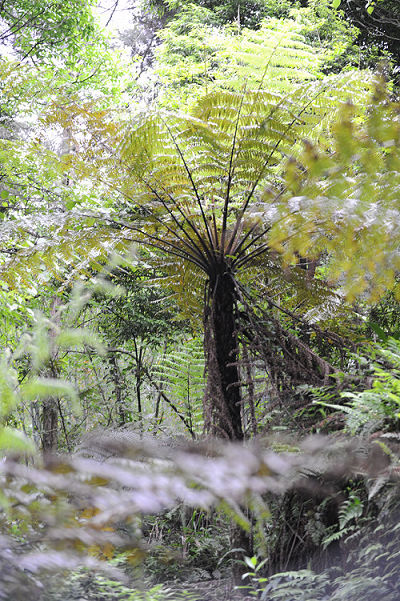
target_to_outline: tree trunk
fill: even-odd
[[[136,363],[135,377],[136,379],[136,388],[137,406],[139,421],[140,430],[142,431],[143,427],[142,403],[141,394],[142,382],[143,360],[143,346],[137,346],[136,342],[134,342],[135,349]]]
[[[41,409],[41,439],[43,454],[57,452],[58,440],[58,427],[59,399],[50,397],[43,401]],[[60,326],[61,320],[60,308],[62,301],[59,296],[54,296],[51,302],[50,309],[50,316],[53,326],[50,330],[49,334],[50,354],[49,365],[45,375],[56,380],[59,376],[59,370],[57,364],[58,349],[54,345],[54,340],[56,336],[55,326]],[[60,157],[69,154],[73,151],[72,133],[70,128],[66,127],[63,131],[61,145],[59,153]],[[69,179],[67,176],[63,181],[64,185],[69,186]]]
[[[41,440],[43,453],[53,453],[57,451],[58,441],[58,416],[59,412],[58,405],[58,398],[50,397],[43,401],[41,411]],[[59,370],[57,364],[58,350],[54,343],[56,335],[56,329],[60,324],[61,319],[60,308],[62,301],[60,297],[54,296],[51,302],[50,311],[50,317],[52,324],[49,333],[50,357],[45,370],[45,376],[54,379],[59,378]]]
[[[41,430],[42,430],[41,426],[40,407],[38,402],[31,402],[30,407],[30,411],[32,423],[32,431],[34,442],[37,448],[41,448]]]
[[[210,280],[209,287],[209,302],[206,308],[204,321],[205,329],[205,346],[207,377],[207,382],[205,404],[205,430],[214,435],[237,441],[243,440],[242,413],[242,403],[238,362],[238,345],[236,321],[236,297],[235,284],[231,274],[225,267],[214,280]],[[249,534],[242,529],[238,524],[232,521],[230,535],[231,547],[236,550],[233,555],[232,575],[235,583],[240,583],[244,571],[243,556],[252,554],[252,546]]]
[[[123,376],[120,370],[116,356],[114,352],[109,352],[108,357],[114,389],[115,399],[115,406],[117,410],[118,416],[119,426],[124,426],[129,420],[129,416],[124,399],[123,382]]]
[[[241,397],[239,369],[237,364],[238,358],[238,345],[236,327],[235,304],[236,297],[234,280],[229,272],[225,268],[215,279],[210,281],[210,301],[206,309],[205,318],[205,345],[207,376],[207,383],[205,405],[205,427],[207,431],[219,437],[224,437],[233,440],[243,440],[243,434],[241,412]]]
[[[57,450],[58,438],[58,403],[56,398],[49,398],[43,401],[41,418],[42,424],[42,449],[44,453],[48,452],[52,453]]]

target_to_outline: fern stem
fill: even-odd
[[[263,231],[254,238],[244,247],[243,246],[246,241],[257,228],[257,225],[253,225],[249,230],[242,239],[237,247],[235,251],[236,258],[232,261],[232,266],[237,266],[238,263],[243,256],[246,251],[252,246],[258,242],[258,240],[265,236],[271,228],[271,226],[266,227]]]
[[[210,245],[210,249],[213,249],[212,239],[208,224],[204,211],[199,193],[191,172],[188,166],[181,149],[175,138],[175,137],[170,127],[163,120],[163,122],[169,133],[172,139],[176,149],[181,159],[190,182],[194,192],[196,200],[200,210],[207,235]],[[214,258],[215,256],[215,252],[213,252]]]
[[[325,91],[326,87],[318,91],[318,93],[311,98],[302,108],[287,126],[283,134],[275,144],[269,154],[253,184],[241,210],[241,216],[243,216],[256,189],[261,180],[270,161],[272,157],[279,147],[284,138],[285,134],[288,133],[293,126],[299,118],[314,102],[321,94]]]
[[[228,179],[225,199],[223,211],[223,220],[222,225],[221,240],[220,257],[222,258],[224,251],[224,247],[229,205],[230,199],[230,193],[234,171],[233,162],[240,119],[244,101],[246,89],[246,85],[243,91],[236,121],[232,145],[230,154],[230,158],[228,172]],[[229,255],[229,251],[227,250],[227,251]]]
[[[170,217],[172,218],[178,228],[186,237],[189,242],[185,241],[176,231],[171,228],[162,220],[153,214],[153,217],[174,236],[177,238],[188,248],[195,251],[200,261],[204,261],[204,256],[199,247],[191,237],[170,209],[164,199],[160,196],[155,189],[154,193],[157,197]],[[200,242],[209,256],[210,257],[207,247],[204,243],[203,239],[195,226],[191,220],[189,220],[180,207],[178,203],[172,196],[168,195],[173,202],[176,208],[183,218],[186,223],[187,223],[197,236]],[[205,260],[203,269],[205,270],[207,264]]]

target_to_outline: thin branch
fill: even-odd
[[[116,0],[111,10],[112,11],[110,16],[105,25],[105,27],[109,27],[108,26],[112,19],[118,6],[119,2],[119,0]]]
[[[234,171],[233,162],[240,119],[244,101],[246,89],[246,86],[243,91],[236,121],[230,157],[228,172],[228,178],[226,194],[223,211],[223,217],[221,237],[221,246],[220,255],[222,259],[224,252],[224,247],[229,205],[230,197],[230,193],[233,175]],[[231,247],[233,243],[233,237],[232,237],[229,245],[227,251],[228,255]]]
[[[152,235],[147,232],[145,233],[146,241],[141,238],[125,238],[129,241],[144,244],[160,250],[164,252],[167,252],[184,260],[186,260],[196,265],[203,271],[205,271],[205,264],[200,261],[195,255],[181,249],[175,244],[171,242]],[[125,224],[126,228],[141,234],[143,233],[139,226],[135,227]],[[117,221],[109,219],[108,221],[118,224]],[[168,249],[164,248],[168,246]]]
[[[143,177],[142,180],[151,192],[155,194],[157,198],[162,204],[169,215],[173,218],[175,222],[190,242],[192,246],[196,249],[200,258],[204,258],[200,249],[185,229],[179,222],[164,200],[159,194],[157,190],[150,185]],[[168,196],[179,213],[198,238],[202,247],[211,260],[212,256],[207,246],[204,241],[204,238],[195,226],[192,220],[187,217],[181,208],[179,202],[175,200],[173,196],[164,190],[163,185],[159,185]],[[172,230],[170,231],[175,235],[178,235]],[[162,220],[158,220],[164,224]]]
[[[258,241],[258,239],[262,237],[267,232],[269,228],[264,231],[260,234],[255,237],[257,238],[252,239],[248,245],[244,249],[243,247],[247,239],[257,230],[258,224],[256,223],[247,231],[234,251],[236,259],[232,263],[233,266],[236,262],[246,251],[250,246]]]
[[[315,100],[321,95],[326,88],[323,88],[306,103],[287,126],[283,133],[273,147],[254,182],[254,183],[241,209],[240,218],[243,216],[256,189],[261,180],[270,161],[273,156],[278,149],[284,138],[284,137],[290,130],[294,124],[305,111],[308,107],[312,105]],[[279,107],[275,107],[276,110]]]
[[[176,140],[174,135],[171,129],[165,121],[164,124],[168,131],[172,139],[176,149],[183,163],[184,167],[189,179],[193,189],[201,213],[208,239],[210,244],[210,248],[213,249],[212,239],[211,234],[209,228],[208,221],[205,215],[204,210],[197,187],[195,183],[191,172],[187,164],[180,147]],[[213,253],[215,257],[215,253],[213,252]]]
[[[247,255],[244,256],[241,260],[237,261],[235,265],[237,269],[241,268],[242,267],[247,263],[253,260],[257,257],[263,254],[269,250],[270,250],[270,247],[268,243],[265,243]]]
[[[59,398],[57,398],[58,409],[61,419],[62,426],[66,443],[68,451],[71,452],[71,448],[66,428],[64,417],[61,406],[61,403]]]
[[[254,238],[243,248],[241,249],[242,243],[239,245],[235,260],[231,264],[237,267],[247,261],[251,254],[245,255],[246,251],[253,246],[270,231],[271,227],[269,225],[260,233]],[[242,242],[244,243],[248,236],[246,235]],[[265,243],[261,246],[265,247]],[[270,249],[268,247],[266,250]],[[251,251],[254,252],[256,251]]]
[[[188,430],[194,440],[196,436],[189,421],[182,415],[178,409],[174,404],[167,396],[158,384],[153,378],[150,372],[146,368],[144,371],[152,384],[156,389],[159,394],[163,399],[172,409],[178,416],[184,424]]]

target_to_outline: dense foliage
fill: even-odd
[[[260,0],[142,0],[121,2],[6,0],[0,3],[0,348],[0,510],[0,599],[72,600],[139,599],[235,599],[241,595],[263,599],[351,601],[380,598],[395,601],[399,598],[398,549],[400,385],[399,234],[400,136],[398,90],[400,12],[395,2]]]

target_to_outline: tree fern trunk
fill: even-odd
[[[235,313],[235,285],[230,272],[225,270],[209,282],[210,289],[209,301],[205,315],[205,344],[207,379],[205,410],[205,427],[207,431],[217,436],[237,440],[243,439],[243,433],[241,415],[241,404],[240,377],[237,363],[238,357],[238,350]]]

